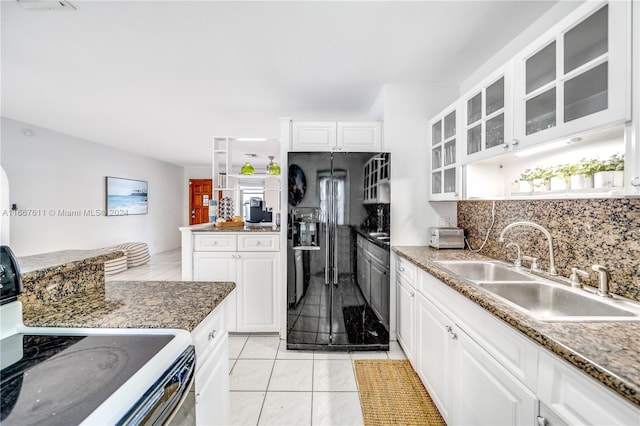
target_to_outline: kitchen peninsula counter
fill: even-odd
[[[173,328],[184,329],[190,332],[234,290],[236,284],[229,282],[138,281],[112,281],[106,283],[104,289],[93,288],[70,295],[62,299],[33,308],[28,305],[24,306],[23,319],[25,326],[89,328]]]
[[[421,246],[396,246],[391,249],[400,256],[432,275],[539,344],[554,353],[636,405],[640,407],[640,322],[622,321],[592,322],[549,322],[539,321],[513,308],[499,299],[475,287],[439,266],[435,261],[456,260],[496,260],[465,250],[437,250]]]
[[[194,225],[187,227],[180,227],[179,231],[190,231],[196,233],[211,233],[209,232],[218,233],[280,233],[280,226],[275,229],[270,225],[269,226],[253,225],[247,225],[246,222],[244,226],[227,226],[217,227],[210,223],[206,223],[208,224]]]

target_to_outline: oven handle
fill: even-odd
[[[117,425],[138,425],[143,424],[164,425],[170,420],[178,409],[181,403],[186,397],[194,380],[195,374],[195,350],[193,346],[189,346],[176,361],[145,394]]]

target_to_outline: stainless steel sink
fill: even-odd
[[[389,233],[385,232],[368,232],[368,235],[373,238],[388,237],[389,237]]]
[[[536,278],[527,274],[521,273],[506,265],[498,262],[476,261],[439,261],[438,263],[444,268],[465,279],[476,282],[481,281],[534,281]]]
[[[582,289],[565,288],[560,284],[537,281],[535,282],[478,282],[477,286],[503,299],[519,308],[523,309],[533,316],[546,321],[603,321],[640,320],[640,304],[635,304],[620,298],[610,299],[603,299]]]

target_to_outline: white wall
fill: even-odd
[[[3,168],[0,166],[0,244],[5,245],[10,245],[10,208],[9,185],[8,178]]]
[[[430,85],[386,85],[384,89],[384,150],[391,152],[391,245],[427,245],[427,230],[428,226],[438,226],[440,217],[449,217],[455,223],[457,212],[457,206],[455,202],[428,203],[427,199],[428,165],[428,127],[427,120],[438,112],[451,99],[455,99],[458,89],[457,85],[434,84]]]
[[[146,242],[153,253],[180,247],[180,234],[177,228],[182,225],[184,199],[183,168],[34,126],[2,118],[2,154],[1,163],[8,177],[10,186],[10,203],[16,203],[19,211],[32,210],[32,216],[15,216],[11,218],[11,246],[18,256],[68,249],[92,249],[132,241]],[[105,210],[105,175],[149,181],[149,213],[145,215],[119,216],[93,216],[86,214],[84,210]],[[26,127],[34,133],[29,137],[22,133]],[[65,216],[63,212],[78,212],[79,216]]]

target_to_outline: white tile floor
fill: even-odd
[[[149,263],[139,266],[131,268],[117,274],[106,276],[106,281],[120,281],[124,280],[129,281],[153,281],[157,280],[166,281],[177,281],[181,280],[181,248],[171,250],[156,254],[151,257]]]
[[[407,359],[397,342],[391,342],[389,352],[343,352],[291,351],[286,349],[286,342],[277,336],[253,335],[231,335],[229,339],[229,351],[231,423],[237,425],[360,425],[363,421],[353,363],[354,359]],[[132,280],[148,281],[152,280],[177,281],[181,279],[180,248],[153,255],[148,264],[126,270],[118,274],[107,277],[107,281]]]
[[[391,342],[390,352],[339,352],[295,351],[287,350],[285,341],[276,336],[252,335],[231,335],[229,339],[231,406],[231,424],[236,425],[361,425],[363,421],[353,363],[354,359],[407,359],[397,342]]]

